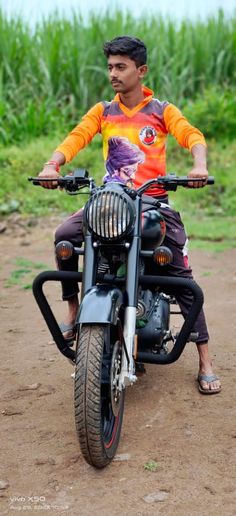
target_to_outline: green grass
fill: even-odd
[[[211,217],[214,221],[216,217],[220,218],[230,216],[236,216],[236,188],[235,173],[236,151],[236,142],[227,140],[208,140],[208,166],[209,174],[215,177],[215,184],[212,186],[207,186],[203,189],[189,189],[179,188],[177,193],[169,193],[175,209],[180,210],[183,215],[187,214],[196,221],[203,215]],[[192,164],[192,158],[190,153],[180,148],[173,139],[170,139],[167,155],[167,169],[180,175],[186,175],[191,168]]]
[[[57,190],[47,190],[40,187],[35,187],[28,180],[28,176],[37,176],[42,168],[44,163],[62,138],[62,136],[52,137],[43,137],[33,140],[28,144],[23,144],[19,147],[15,146],[9,147],[5,149],[1,149],[0,156],[0,168],[1,172],[0,191],[0,214],[4,215],[16,210],[24,215],[49,215],[55,213],[67,213],[75,211],[81,207],[88,197],[86,194],[75,196],[69,196],[64,192]],[[72,171],[78,167],[84,167],[89,169],[91,174],[101,183],[105,171],[101,153],[99,149],[98,142],[95,137],[94,143],[80,153],[73,163],[64,167],[63,174]],[[15,205],[16,209],[12,210]]]
[[[15,267],[11,272],[5,283],[5,287],[8,288],[15,286],[17,286],[23,289],[31,289],[33,280],[35,276],[35,271],[47,269],[47,265],[43,263],[39,262],[34,262],[21,257],[18,257],[13,263]]]
[[[225,140],[220,141],[210,140],[208,143],[208,162],[209,174],[215,177],[215,184],[212,186],[207,186],[200,190],[179,188],[177,192],[168,194],[173,208],[180,212],[185,225],[186,231],[190,240],[190,248],[208,250],[212,252],[218,252],[236,247],[236,188],[235,173],[236,151],[236,142]],[[168,152],[168,170],[175,172],[179,175],[186,175],[192,164],[192,159],[188,152],[182,149],[172,140],[170,140]]]
[[[202,215],[200,216],[195,215],[195,219],[192,215],[185,213],[182,216],[189,239],[191,248],[195,248],[214,251],[214,252],[234,248],[236,247],[236,217],[227,217],[217,216],[211,217]]]
[[[158,469],[160,465],[159,464],[159,463],[154,460],[151,460],[147,461],[144,465],[144,470],[152,472],[156,472]]]
[[[226,239],[219,242],[220,241],[210,241],[212,240],[207,241],[207,238],[203,241],[194,236],[193,236],[189,244],[189,250],[197,249],[200,250],[210,253],[221,253],[227,250],[230,250],[236,247],[235,241],[235,237],[233,240]],[[236,224],[236,219],[235,222]]]

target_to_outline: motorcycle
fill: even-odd
[[[137,191],[130,186],[115,182],[110,182],[98,187],[85,169],[77,169],[73,174],[58,179],[58,186],[71,194],[78,193],[83,187],[89,188],[89,198],[84,208],[84,247],[75,247],[68,241],[63,241],[56,245],[57,257],[66,260],[74,253],[83,256],[83,272],[53,271],[41,272],[33,281],[33,293],[55,343],[61,353],[75,365],[74,382],[74,404],[76,429],[81,451],[87,463],[97,468],[102,468],[109,464],[115,456],[120,437],[124,409],[125,389],[137,381],[138,373],[143,370],[143,364],[169,364],[178,360],[187,342],[198,337],[191,331],[203,304],[203,292],[194,280],[163,275],[163,268],[172,261],[172,253],[163,243],[166,229],[165,218],[160,212],[161,203],[144,193],[154,185],[161,185],[165,191],[174,191],[180,186],[188,186],[188,177],[178,177],[172,174],[147,181]],[[76,321],[77,335],[75,350],[70,347],[65,340],[43,290],[44,283],[50,281],[64,281],[72,279],[82,283],[81,302]],[[192,305],[179,331],[174,333],[171,326],[171,316],[176,313],[176,300],[173,294],[175,289],[188,289],[192,296]],[[42,178],[28,178],[36,185],[40,185]],[[206,184],[214,184],[214,178],[210,176]]]

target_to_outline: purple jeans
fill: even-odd
[[[193,279],[192,272],[188,262],[188,258],[185,252],[185,248],[187,239],[184,227],[179,213],[167,207],[165,208],[158,208],[165,218],[166,224],[166,235],[163,244],[170,248],[173,254],[173,262],[165,268],[164,275]],[[68,240],[75,246],[79,247],[83,242],[84,238],[83,233],[83,208],[65,220],[57,229],[55,235],[55,245],[62,240]],[[193,331],[198,333],[197,343],[199,344],[208,342],[209,338],[206,322],[203,310],[201,310],[194,327]],[[180,292],[176,291],[174,294],[184,317],[186,316],[192,304],[192,293],[188,290],[185,291],[181,290]],[[67,300],[79,292],[78,283],[72,280],[62,282],[62,296],[63,300]],[[69,259],[64,261],[57,260],[59,270],[68,271],[78,271],[78,256],[74,255]]]

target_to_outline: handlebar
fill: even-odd
[[[174,174],[170,174],[165,176],[160,176],[156,179],[153,179],[146,182],[137,190],[138,194],[142,194],[146,190],[151,187],[156,185],[163,186],[164,189],[170,191],[176,191],[178,186],[188,187],[189,182],[194,183],[202,182],[204,180],[201,178],[190,178],[187,176],[177,176]],[[206,185],[214,185],[215,181],[213,176],[209,176],[206,181]]]
[[[57,182],[58,186],[65,189],[69,193],[75,193],[82,188],[86,186],[90,186],[90,191],[96,188],[93,178],[89,178],[87,170],[83,169],[76,169],[72,175],[68,175],[64,177],[60,177],[56,179],[49,178],[29,177],[28,180],[32,182],[36,186],[40,186],[42,182]],[[141,187],[136,190],[137,195],[142,195],[146,190],[152,187],[157,185],[162,186],[164,190],[172,191],[176,191],[177,187],[181,186],[188,187],[189,183],[194,183],[203,182],[202,178],[190,178],[186,176],[177,176],[174,174],[170,174],[165,176],[159,176],[158,178],[149,180],[144,183]],[[206,181],[206,185],[213,185],[215,181],[213,176],[209,176]]]
[[[188,186],[189,181],[193,183],[198,182],[203,180],[200,178],[191,178],[191,179],[187,176],[180,176],[178,177],[173,174],[170,174],[170,175],[158,178],[158,184],[162,184],[165,186],[166,182],[168,186],[168,187],[173,185],[173,186],[177,185],[178,186]],[[213,176],[209,176],[206,181],[206,185],[213,185],[215,181]]]
[[[84,169],[76,169],[72,175],[67,175],[63,177],[53,178],[49,178],[29,177],[28,180],[31,181],[34,186],[41,186],[42,182],[52,182],[57,183],[58,187],[63,188],[70,193],[76,193],[79,189],[84,187],[93,184],[93,179],[88,177],[88,171]]]

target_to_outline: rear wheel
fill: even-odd
[[[82,325],[76,351],[75,384],[75,415],[76,429],[82,454],[88,463],[98,468],[104,467],[113,459],[119,442],[124,408],[124,391],[120,392],[118,387],[122,358],[122,346],[118,336],[117,327],[110,325],[102,326],[92,325]]]

